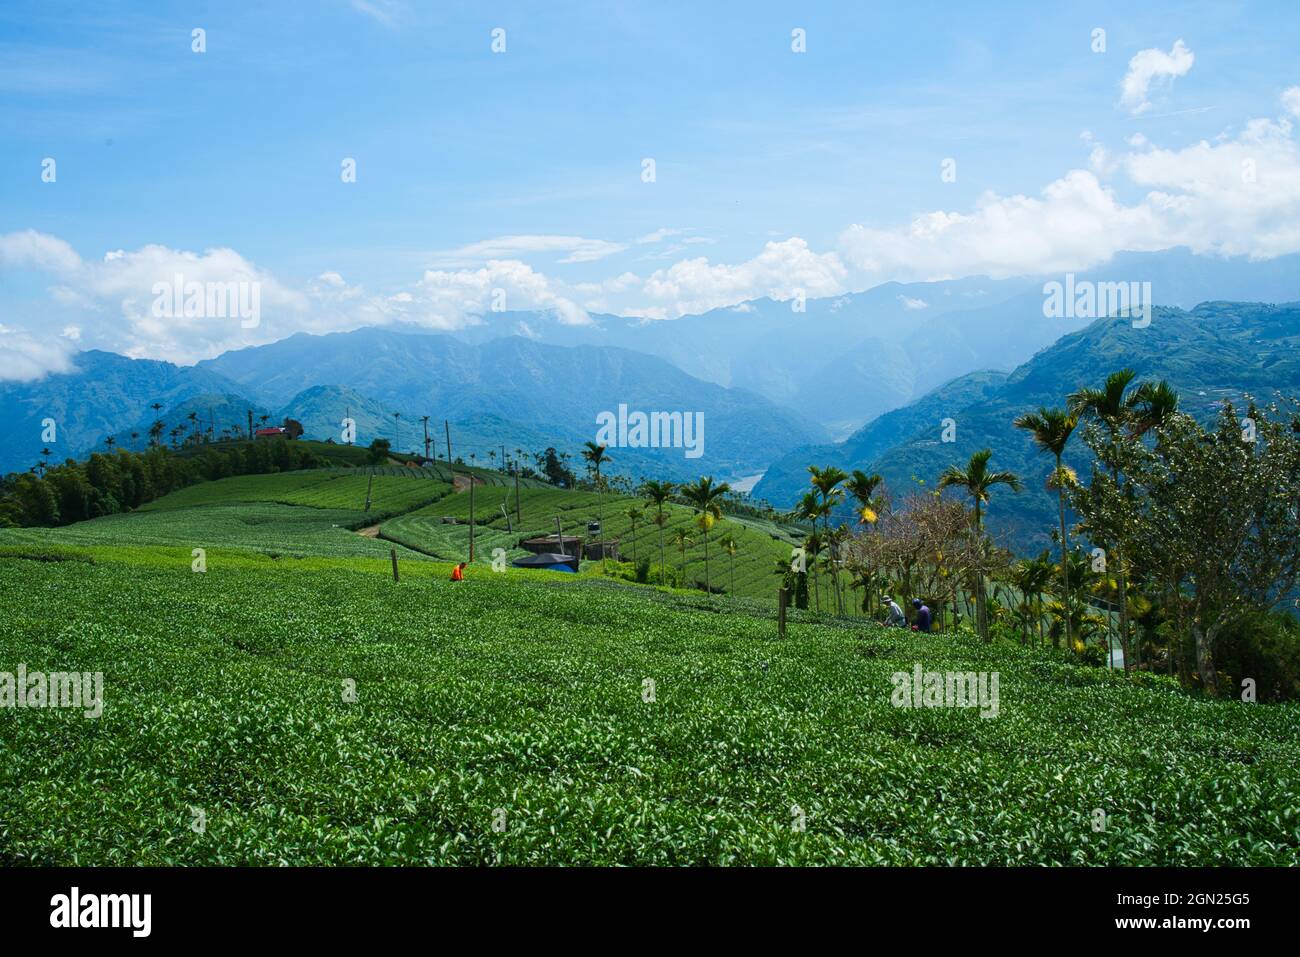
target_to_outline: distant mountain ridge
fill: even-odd
[[[193,394],[239,393],[238,385],[210,370],[179,366],[160,361],[129,358],[112,353],[93,350],[77,354],[73,372],[50,375],[34,382],[0,382],[0,416],[6,424],[0,443],[0,474],[31,468],[41,457],[41,449],[50,448],[49,461],[58,461],[84,453],[107,435],[129,432],[154,402],[166,409]],[[46,441],[42,424],[47,417],[55,422],[55,440]]]
[[[1083,387],[1099,387],[1109,373],[1128,366],[1140,380],[1167,379],[1180,394],[1181,408],[1201,418],[1211,417],[1225,398],[1238,399],[1247,392],[1264,402],[1278,393],[1300,397],[1300,304],[1206,302],[1189,311],[1157,307],[1150,326],[1136,329],[1129,319],[1099,319],[1035,355],[999,382],[997,374],[982,373],[957,378],[913,405],[876,420],[843,444],[795,451],[775,463],[753,493],[786,507],[807,487],[807,464],[829,464],[880,472],[895,500],[921,488],[933,488],[936,477],[950,464],[962,464],[979,448],[992,448],[994,467],[1018,473],[1026,486],[1019,496],[1001,489],[987,511],[988,527],[1007,544],[1024,553],[1047,547],[1055,519],[1054,500],[1043,490],[1052,463],[1013,422],[1018,415],[1042,406],[1063,406],[1067,395]],[[1067,449],[1066,461],[1085,477],[1089,456],[1078,432]],[[955,421],[955,442],[943,442],[943,419]]]
[[[705,414],[704,457],[689,460],[681,448],[610,450],[611,472],[685,478],[712,471],[721,478],[754,472],[772,456],[826,434],[814,423],[755,394],[695,379],[662,359],[612,347],[560,347],[511,336],[475,346],[443,335],[370,328],[322,336],[298,335],[270,345],[241,350],[188,368],[94,352],[82,353],[75,372],[0,387],[0,404],[25,426],[0,445],[0,470],[28,468],[41,459],[40,421],[48,415],[58,422],[60,444],[50,443],[52,462],[91,450],[112,434],[118,445],[143,445],[155,416],[165,418],[164,442],[178,424],[184,432],[213,430],[214,439],[235,425],[245,429],[247,409],[278,423],[286,414],[302,422],[309,433],[341,441],[341,421],[346,413],[358,421],[358,441],[369,442],[368,436],[400,437],[403,450],[422,449],[419,416],[433,416],[436,449],[446,442],[436,431],[443,419],[468,426],[459,448],[491,461],[492,446],[526,447],[530,453],[548,445],[576,447],[597,436],[597,414],[619,408]],[[85,396],[103,397],[91,407],[80,401]]]
[[[755,300],[673,320],[653,321],[595,314],[589,325],[571,325],[547,313],[487,313],[479,324],[450,333],[466,342],[482,342],[505,335],[524,335],[551,344],[619,346],[664,358],[693,376],[723,385],[750,389],[821,424],[836,438],[844,437],[877,416],[910,403],[955,378],[980,369],[1009,372],[1064,335],[1084,329],[1091,319],[1045,319],[1043,283],[1064,280],[1064,272],[1039,276],[993,280],[982,277],[904,283],[888,282],[862,292],[805,301],[803,312],[796,312],[799,301]],[[1300,299],[1300,254],[1260,261],[1199,255],[1183,248],[1150,253],[1122,253],[1097,268],[1074,271],[1078,282],[1150,282],[1154,304],[1188,309],[1207,301],[1292,302]]]

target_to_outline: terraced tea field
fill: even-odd
[[[234,503],[225,505],[204,505],[187,508],[159,509],[108,516],[55,529],[0,529],[0,544],[42,544],[88,546],[166,545],[186,548],[224,548],[290,556],[386,556],[393,544],[359,535],[349,529],[370,520],[361,510],[326,509],[268,503]],[[398,547],[406,558],[425,557]]]
[[[1300,853],[1297,771],[1300,766],[1300,708],[1196,700],[1175,690],[1130,686],[1100,670],[1067,664],[1047,652],[813,622],[794,614],[787,640],[777,640],[768,605],[588,580],[476,570],[464,584],[422,574],[396,583],[379,574],[267,562],[190,572],[187,565],[0,559],[0,669],[103,671],[104,713],[94,720],[73,709],[0,709],[0,864],[1295,864]],[[1000,672],[1000,710],[987,720],[977,710],[892,708],[890,675],[920,662],[928,669]],[[1096,808],[1106,814],[1105,830],[1093,831]]]
[[[141,511],[173,509],[205,505],[247,502],[267,502],[327,509],[364,510],[369,492],[372,513],[379,516],[395,514],[425,505],[437,500],[452,490],[453,485],[423,476],[378,475],[358,474],[358,470],[309,470],[265,475],[238,476],[189,486],[144,506]]]
[[[589,538],[586,525],[602,513],[600,496],[591,492],[573,492],[556,489],[524,490],[519,497],[521,522],[516,520],[514,488],[479,487],[475,489],[476,558],[489,561],[492,548],[505,547],[511,559],[528,553],[513,546],[523,538],[553,534],[558,516],[565,534]],[[789,561],[793,540],[773,525],[726,518],[715,525],[709,536],[710,585],[738,595],[771,598],[780,581],[774,570],[777,560]],[[469,523],[469,493],[459,492],[381,524],[381,536],[447,561],[465,560],[468,554],[468,525],[445,525],[444,516]],[[605,537],[618,538],[623,561],[646,556],[656,568],[659,562],[658,527],[649,520],[653,514],[644,501],[607,493],[603,507]],[[671,543],[674,529],[685,528],[699,540],[691,510],[671,504],[665,508],[664,556],[669,567],[682,568],[681,552]],[[686,549],[686,581],[705,580],[703,543],[697,541]],[[734,563],[734,592],[731,560],[717,544],[729,532],[739,545]],[[646,512],[633,534],[627,508],[639,504]],[[501,512],[504,504],[510,520]]]

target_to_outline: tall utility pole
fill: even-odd
[[[520,511],[519,469],[519,462],[514,462],[514,471],[516,498],[516,521],[522,526],[522,521]]]
[[[428,434],[428,422],[430,417],[425,414],[422,418],[424,433],[424,456],[426,460],[429,459],[429,454],[430,440]]]
[[[248,411],[248,438],[250,441],[254,439],[253,420],[253,412],[250,408]]]
[[[474,491],[475,485],[474,476],[470,473],[469,478],[470,484],[469,488],[470,492],[469,519],[470,517],[469,542],[469,560],[472,564],[475,559],[475,495]]]
[[[447,420],[444,420],[444,424],[446,437],[447,451],[447,460],[450,465],[452,461],[452,448],[450,439],[449,424]]]
[[[400,453],[400,412],[395,412],[393,413],[395,420],[395,437],[393,449],[394,453]]]
[[[507,467],[506,462],[506,457],[504,445],[503,443],[500,447],[501,455],[502,469],[505,473]]]

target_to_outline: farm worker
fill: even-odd
[[[886,625],[888,627],[905,627],[906,621],[903,611],[897,603],[888,595],[881,595],[882,603],[886,606],[888,614]]]
[[[463,569],[465,568],[467,563],[461,562],[453,568],[451,579],[453,581],[463,581],[464,579]]]
[[[932,618],[930,609],[919,599],[913,599],[912,605],[916,612],[916,617],[913,629],[922,632],[929,632],[931,628],[931,624]]]

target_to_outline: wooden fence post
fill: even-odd
[[[395,582],[400,582],[398,566],[398,560],[395,547],[390,549],[393,578]]]
[[[789,590],[782,586],[778,591],[778,635],[781,639],[786,637],[786,615],[789,596]]]

